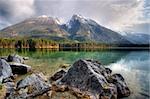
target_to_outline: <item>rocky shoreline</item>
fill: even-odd
[[[117,99],[129,96],[131,92],[130,91],[125,81],[125,80],[121,74],[112,74],[112,70],[103,66],[100,62],[93,60],[89,60],[81,59],[77,61],[73,64],[67,69],[66,70],[64,65],[63,68],[59,70],[53,75],[50,77],[45,76],[43,73],[39,72],[34,73],[31,67],[25,64],[24,65],[24,61],[29,59],[28,57],[24,57],[17,55],[13,54],[15,55],[10,55],[7,57],[1,57],[0,62],[0,84],[5,88],[5,92],[4,92],[0,94],[0,98],[9,99],[29,99],[38,98],[46,95],[46,99],[53,99],[54,96],[55,98],[56,93],[63,93],[67,92],[72,94],[75,97],[81,99]],[[16,79],[16,75],[21,75],[26,74],[28,73],[32,73],[19,81],[15,81]],[[65,99],[65,97],[62,98]]]

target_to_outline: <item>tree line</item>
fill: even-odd
[[[33,38],[29,39],[23,38],[19,39],[9,38],[0,38],[0,48],[34,48],[32,49],[37,48],[103,48],[108,46],[105,44],[101,44],[93,42],[83,42],[75,41],[65,40],[55,41],[47,39]]]
[[[82,42],[70,40],[64,40],[56,41],[48,39],[40,38],[0,38],[0,48],[21,48],[19,49],[26,48],[30,48],[32,49],[41,48],[58,49],[64,49],[66,48],[70,49],[68,48],[75,49],[73,48],[78,49],[103,49],[115,47],[144,47],[149,48],[149,44],[144,44],[140,45],[136,44],[110,44],[98,43],[91,41],[86,41]]]
[[[34,38],[30,39],[21,39],[7,38],[0,38],[0,48],[58,48],[59,45],[54,41],[46,39],[32,39]]]

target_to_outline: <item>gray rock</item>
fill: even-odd
[[[45,77],[42,73],[37,73],[39,74],[33,74],[29,76],[28,76],[25,78],[19,81],[17,84],[15,93],[13,92],[14,93],[10,93],[10,95],[6,98],[11,99],[23,99],[21,98],[26,99],[31,99],[37,96],[44,95],[42,94],[46,93],[51,90],[51,86],[47,83]]]
[[[9,63],[10,66],[12,70],[13,74],[25,74],[31,71],[31,66],[30,66],[23,64],[19,63],[16,63],[12,62],[14,63]]]
[[[6,88],[6,94],[14,93],[15,91],[15,83],[13,82],[8,82],[4,83],[4,84]]]
[[[37,84],[39,86],[34,86],[37,87],[38,90],[40,86],[42,88],[47,87],[47,84],[44,82],[47,80],[45,76],[44,77],[43,73],[37,73],[35,74],[30,75],[25,78],[21,80],[17,83],[17,87],[18,89],[23,88],[29,85]]]
[[[12,71],[10,66],[4,59],[0,59],[0,83],[1,83],[6,79],[12,76],[13,76]]]
[[[108,83],[105,77],[106,76],[108,76],[104,74],[107,73],[105,67],[104,67],[99,63],[97,61],[87,60],[80,60],[76,62],[75,62],[71,68],[70,68],[66,74],[61,80],[56,83],[56,86],[61,88],[62,87],[69,88],[69,90],[71,90],[79,97],[85,96],[89,96],[89,98],[94,99],[104,98],[107,97],[108,99],[113,97],[115,99],[117,98],[117,90],[115,85],[113,84]],[[83,94],[82,96],[80,95]]]
[[[16,54],[12,55],[9,55],[7,59],[8,62],[15,62],[20,63],[24,63],[24,61],[23,57],[20,56]]]
[[[117,74],[113,74],[110,79],[109,82],[115,84],[117,88],[118,96],[120,98],[125,97],[130,95],[130,91],[125,81],[125,79],[121,76],[123,75]]]

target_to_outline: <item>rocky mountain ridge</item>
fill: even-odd
[[[60,22],[58,18],[56,18],[45,16],[41,16],[27,19],[17,24],[13,25],[1,30],[0,36],[5,37],[25,37],[42,38],[46,38],[54,40],[65,39],[75,40],[80,41],[90,41],[102,43],[113,44],[130,44],[131,42],[124,37],[118,33],[111,30],[100,25],[95,21],[91,19],[86,18],[79,15],[73,15],[71,19],[66,23],[64,24],[60,24]]]

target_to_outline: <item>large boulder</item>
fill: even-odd
[[[8,78],[12,76],[13,76],[12,71],[10,66],[4,59],[0,59],[0,83],[1,83]]]
[[[13,55],[9,55],[7,58],[7,61],[10,62],[11,62],[24,63],[24,58],[23,57],[16,54],[11,54]]]
[[[76,62],[75,62],[65,75],[59,80],[56,82],[56,86],[61,89],[62,88],[67,88],[73,92],[73,93],[79,97],[87,97],[91,99],[117,99],[117,89],[115,85],[107,82],[106,76],[107,77],[111,76],[109,75],[111,74],[107,73],[108,71],[108,69],[107,69],[101,65],[101,64],[96,61],[88,60],[80,60]]]
[[[16,63],[12,62],[14,63],[9,63],[10,66],[12,70],[13,74],[25,74],[31,71],[31,66],[20,63]]]
[[[124,77],[123,79],[122,75],[118,74],[114,74],[110,77],[109,82],[115,84],[117,88],[118,96],[120,98],[125,97],[130,95],[130,91],[126,83]]]
[[[9,99],[23,99],[21,98],[25,99],[29,99],[27,98],[31,99],[38,96],[43,95],[45,93],[46,93],[51,90],[51,86],[46,82],[45,76],[41,73],[36,73],[38,74],[33,74],[29,76],[28,76],[25,78],[19,81],[17,84],[15,92],[10,93],[10,95],[6,97]]]

